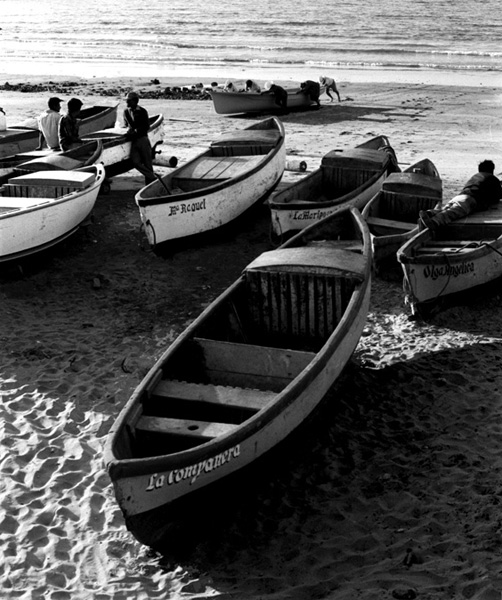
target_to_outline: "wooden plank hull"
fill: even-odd
[[[47,187],[40,188],[44,192],[37,193],[37,189],[33,187],[29,196],[21,195],[14,197],[0,196],[0,262],[10,261],[45,249],[61,241],[73,233],[92,211],[105,176],[103,165],[98,164],[92,167],[86,167],[83,171],[95,174],[92,184],[85,188],[69,192],[61,188],[63,195],[56,197],[40,197],[40,193],[46,194]],[[24,194],[23,190],[18,194]]]
[[[343,207],[349,206],[361,210],[378,192],[389,173],[399,169],[395,160],[395,155],[386,136],[378,136],[345,153],[331,152],[324,157],[320,168],[284,190],[273,195],[268,202],[271,211],[272,231],[277,238],[282,240],[315,223]]]
[[[419,312],[432,306],[443,298],[471,289],[489,282],[502,276],[502,205],[498,205],[489,210],[472,214],[465,218],[440,228],[435,233],[428,230],[421,231],[399,249],[397,257],[403,269],[406,300],[413,312]]]
[[[375,196],[367,203],[362,212],[363,217],[368,222],[373,252],[373,263],[377,272],[390,257],[397,264],[396,252],[404,243],[418,233],[418,219],[420,211],[439,207],[442,199],[442,184],[437,169],[430,160],[424,159],[412,165],[401,173],[395,173],[388,176]]]
[[[210,92],[213,102],[215,113],[225,115],[247,113],[267,113],[281,111],[282,109],[276,105],[272,94],[261,94],[245,92],[228,92],[216,90]],[[288,94],[287,109],[305,109],[309,107],[313,104],[309,97],[302,93],[298,93],[301,88],[295,88],[287,89]]]
[[[152,247],[166,242],[188,237],[219,228],[231,222],[272,191],[282,178],[285,165],[285,145],[284,128],[278,119],[269,119],[244,130],[234,132],[235,138],[244,137],[232,145],[231,133],[229,145],[212,147],[186,164],[174,170],[159,181],[154,182],[142,189],[136,196],[136,201],[147,238]],[[268,144],[257,141],[267,133],[274,134],[273,142]],[[249,135],[249,143],[244,139]]]
[[[39,132],[35,124],[34,127],[18,127],[14,126],[0,133],[0,158],[6,157],[21,153],[33,151],[38,146]],[[98,130],[114,126],[117,118],[118,104],[114,106],[95,106],[82,109],[79,127],[79,132],[81,137]]]
[[[338,247],[339,241],[326,244],[326,233],[331,227],[326,223],[318,238],[314,231],[275,251],[263,254],[248,267],[240,278],[194,321],[164,354],[137,389],[111,429],[105,451],[105,462],[128,527],[142,543],[153,546],[161,545],[180,509],[200,494],[252,464],[282,442],[314,412],[351,357],[364,327],[369,304],[371,253],[368,233],[360,214],[347,208],[345,218],[358,228]],[[262,318],[264,305],[270,306],[268,323],[264,324]],[[146,450],[144,444],[155,441],[157,435],[158,444]],[[346,249],[348,244],[356,244],[355,252]],[[197,442],[189,442],[190,436],[196,436]]]

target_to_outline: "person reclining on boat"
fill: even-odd
[[[328,96],[331,100],[332,103],[334,99],[330,92],[331,89],[338,97],[339,103],[341,100],[339,92],[338,92],[335,80],[332,78],[321,75],[319,78],[320,85],[325,87],[325,91]]]
[[[268,94],[274,94],[274,100],[276,105],[285,110],[287,109],[287,105],[288,97],[287,91],[282,87],[271,82],[265,82],[265,90],[261,92],[261,95]]]
[[[246,81],[245,86],[245,92],[256,93],[261,93],[261,89],[259,85],[255,82],[254,81],[250,79]]]
[[[61,117],[60,113],[62,99],[55,97],[51,97],[48,101],[48,109],[38,116],[37,120],[39,132],[39,144],[36,150],[41,150],[46,142],[48,148],[55,150],[59,150],[59,143],[58,128]]]
[[[308,96],[312,102],[316,102],[318,108],[321,106],[320,99],[320,84],[310,80],[301,83],[300,86],[301,90],[297,92],[297,94],[302,93]]]
[[[465,217],[471,213],[488,209],[492,205],[497,204],[502,197],[502,186],[500,180],[494,175],[495,165],[491,160],[483,160],[478,166],[478,172],[467,181],[460,194],[451,199],[442,209],[432,209],[419,212],[419,225],[421,229],[426,228],[434,230],[455,220]]]

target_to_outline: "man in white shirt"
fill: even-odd
[[[48,109],[43,112],[37,119],[39,131],[39,145],[36,150],[42,150],[45,141],[49,149],[56,150],[60,150],[58,131],[58,127],[61,116],[60,112],[62,100],[56,97],[53,97],[48,100]]]

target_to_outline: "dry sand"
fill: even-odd
[[[502,315],[500,288],[496,285],[446,308],[428,323],[410,320],[403,302],[401,283],[395,273],[373,283],[371,313],[350,367],[330,394],[331,401],[288,455],[273,463],[275,471],[253,479],[231,512],[193,546],[161,557],[138,544],[127,531],[102,464],[102,448],[109,427],[127,398],[165,346],[260,252],[270,248],[267,208],[259,207],[244,223],[208,243],[159,258],[148,249],[142,234],[130,182],[113,182],[111,195],[98,198],[93,223],[50,252],[25,264],[23,272],[4,268],[0,273],[1,326],[0,485],[0,598],[56,600],[182,598],[382,600],[392,598],[500,600],[502,592],[502,374]],[[434,161],[443,178],[446,199],[475,171],[478,160],[491,157],[502,171],[500,88],[340,81],[341,103],[323,103],[323,109],[285,115],[288,157],[304,158],[312,170],[328,150],[350,147],[376,134],[388,135],[403,167],[425,156]],[[245,126],[253,119],[216,116],[210,101],[143,100],[148,112],[165,114],[165,154],[185,161],[223,130]],[[46,106],[47,94],[0,93],[10,125],[36,115]],[[67,91],[90,104],[123,100],[89,93],[88,84]],[[118,83],[147,90],[149,81],[125,80]],[[287,171],[282,186],[302,175]]]

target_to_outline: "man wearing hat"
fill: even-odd
[[[46,143],[48,148],[55,150],[59,150],[58,124],[61,118],[60,112],[62,100],[56,97],[51,97],[48,101],[48,107],[37,119],[39,134],[39,144],[36,150],[40,150],[44,147],[44,143]]]
[[[139,105],[139,95],[133,91],[127,95],[126,102],[127,107],[124,111],[123,116],[125,125],[128,128],[127,137],[132,141],[130,157],[134,167],[145,177],[145,186],[156,180],[156,176],[153,170],[152,153],[152,149],[150,141],[148,137],[148,131],[150,126],[148,113],[146,109]]]
[[[79,136],[79,124],[78,119],[83,102],[77,98],[71,98],[67,104],[67,114],[60,119],[58,131],[59,137],[59,143],[61,150],[66,151],[79,146],[83,143]]]

